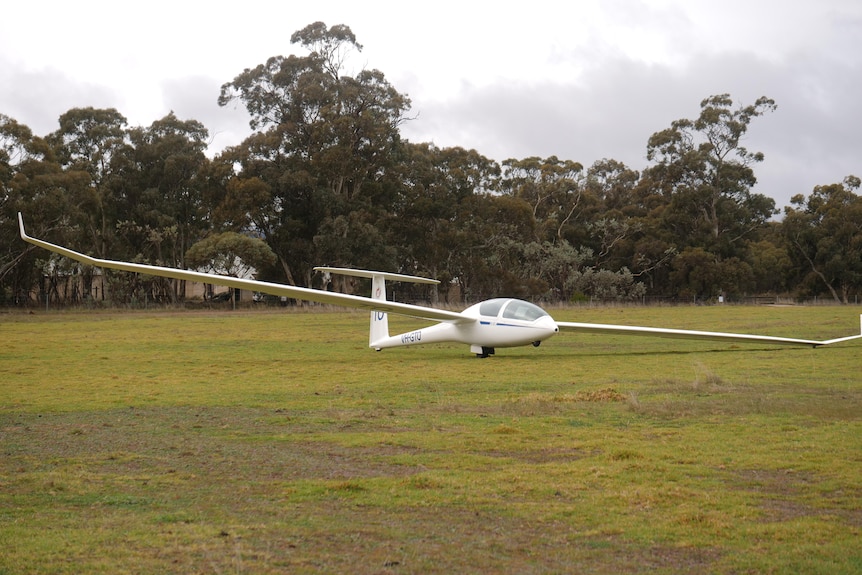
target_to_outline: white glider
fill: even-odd
[[[22,214],[18,213],[20,237],[27,242],[91,266],[226,286],[326,304],[365,309],[371,311],[369,346],[378,351],[385,348],[444,342],[456,342],[470,345],[471,352],[482,358],[493,354],[496,348],[512,347],[530,344],[537,346],[543,341],[561,331],[635,335],[750,343],[799,345],[817,347],[862,338],[862,334],[827,340],[814,340],[758,335],[632,326],[555,321],[546,311],[532,303],[512,298],[496,298],[476,304],[461,312],[456,312],[386,300],[386,280],[417,283],[436,284],[437,280],[393,273],[342,268],[315,267],[319,271],[372,279],[372,297],[366,297],[187,270],[96,258],[26,235]],[[388,318],[389,313],[436,321],[435,325],[396,335],[389,335]]]

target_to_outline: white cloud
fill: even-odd
[[[78,106],[115,107],[134,125],[148,125],[173,110],[180,118],[200,120],[212,132],[214,149],[237,143],[249,133],[244,110],[216,106],[219,86],[271,56],[302,52],[289,42],[292,33],[317,20],[349,25],[365,48],[349,65],[381,69],[395,88],[411,97],[417,117],[402,128],[409,140],[472,148],[493,159],[554,155],[588,164],[607,156],[639,169],[644,168],[647,138],[679,117],[696,118],[702,98],[725,92],[744,105],[765,94],[778,102],[777,112],[753,121],[746,145],[767,155],[757,169],[759,191],[775,197],[781,207],[794,193],[809,193],[814,185],[839,181],[852,172],[862,176],[862,141],[855,132],[862,123],[858,97],[862,75],[862,6],[857,0],[806,2],[727,0],[579,0],[568,3],[539,0],[517,6],[444,0],[433,3],[357,2],[289,3],[253,0],[241,5],[215,2],[153,0],[135,5],[97,0],[73,2],[16,3],[4,8],[4,34],[0,36],[0,111],[44,134],[56,128],[58,115]]]

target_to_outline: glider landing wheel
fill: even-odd
[[[476,354],[477,357],[482,358],[486,358],[490,356],[495,354],[495,349],[492,347],[487,347],[483,346],[481,349],[481,352]]]

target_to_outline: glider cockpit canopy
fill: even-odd
[[[532,321],[549,315],[547,312],[538,306],[529,302],[517,299],[507,298],[494,298],[475,305],[472,309],[478,309],[479,316],[524,321]]]

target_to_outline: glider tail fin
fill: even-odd
[[[395,273],[363,270],[348,268],[318,266],[313,270],[324,272],[372,279],[372,289],[371,300],[387,301],[385,280],[425,284],[439,284],[438,280]],[[388,316],[386,312],[371,308],[369,346],[378,350],[381,348],[376,344],[389,338]]]
[[[370,325],[369,346],[374,347],[376,342],[380,341],[389,337],[388,314],[381,311],[371,310]],[[386,301],[386,296],[385,277],[379,273],[372,276],[372,299]]]

